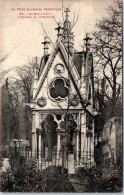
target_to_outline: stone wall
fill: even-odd
[[[120,171],[123,157],[122,156],[123,152],[122,154],[122,119],[119,117],[113,117],[109,119],[108,120],[104,126],[103,131],[102,149],[103,161],[103,176],[107,177],[107,173],[109,175],[115,174],[114,175],[120,174],[117,172]]]

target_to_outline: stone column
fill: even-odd
[[[39,113],[37,112],[32,112],[32,156],[36,157],[34,156],[36,156],[36,152],[37,150],[36,151],[37,147],[37,140],[36,129],[39,128]]]
[[[41,155],[42,149],[42,133],[41,135],[42,132],[40,128],[39,133],[39,161],[41,161],[41,156],[42,154]]]
[[[87,146],[87,166],[90,167],[91,166],[91,162],[92,158],[91,160],[92,155],[91,148],[91,141],[92,137],[91,132],[88,132],[87,139],[87,143],[88,141]]]
[[[35,126],[38,130],[40,127],[40,116],[39,112],[36,112],[35,117]]]
[[[88,162],[86,163],[89,163],[90,159],[90,135],[88,135],[87,138],[87,143],[88,141],[87,146],[87,156]]]
[[[44,119],[44,114],[39,113],[39,129],[40,133],[41,147],[41,157],[44,157],[45,153],[44,155],[45,150],[44,152],[45,148],[44,142],[45,138],[43,136],[43,132],[42,125],[41,124]]]
[[[57,128],[57,160],[59,160],[60,154],[60,146],[61,148],[60,141],[60,135],[61,129],[59,128]]]
[[[35,157],[35,153],[37,145],[37,141],[36,132],[35,119],[35,112],[33,112],[32,115],[32,133],[31,131],[32,135],[32,156]]]
[[[80,116],[81,124],[81,161],[84,161],[85,156],[83,155],[86,155],[86,143],[87,145],[86,140],[86,114],[84,110],[81,112],[81,118]]]
[[[76,142],[76,163],[78,167],[79,164],[79,129],[77,129],[77,133]]]
[[[39,144],[38,148],[39,146],[39,150],[38,163],[38,167],[39,165],[38,169],[41,170],[42,168],[42,129],[40,129],[38,130],[39,138]]]

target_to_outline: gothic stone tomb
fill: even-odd
[[[32,102],[28,104],[30,106],[32,113],[32,156],[39,160],[37,161],[42,164],[42,168],[52,165],[63,166],[68,168],[68,156],[73,154],[74,164],[75,167],[90,166],[94,165],[94,118],[95,114],[94,103],[94,93],[93,70],[93,59],[92,54],[90,51],[89,43],[90,39],[88,33],[85,40],[86,44],[86,48],[85,51],[77,52],[74,51],[74,36],[71,30],[71,24],[69,21],[68,9],[67,8],[64,24],[59,23],[57,28],[58,32],[58,36],[54,47],[50,55],[48,52],[49,39],[45,36],[44,45],[44,54],[39,65],[36,58],[36,61],[34,71],[33,96]]]

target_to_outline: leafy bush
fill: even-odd
[[[10,171],[11,170],[8,170],[2,174],[2,192],[43,192],[45,190],[44,187],[43,175],[42,175],[41,171],[36,170],[36,163],[35,161],[31,161],[28,165],[26,164],[21,165],[23,166],[19,166]]]
[[[98,168],[93,167],[90,169],[86,169],[82,171],[85,172],[85,177],[86,175],[89,185],[87,187],[87,192],[121,192],[122,190],[122,178],[120,174],[119,173],[120,171],[119,166],[111,166],[111,168],[108,168],[104,169],[103,166],[96,167]],[[104,171],[106,171],[106,173],[105,173],[103,178],[103,175]]]

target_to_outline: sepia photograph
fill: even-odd
[[[0,5],[0,108],[0,192],[30,192],[41,193],[45,192],[82,193],[98,193],[109,192],[107,193],[123,192],[123,144],[122,121],[122,47],[122,0],[36,0],[1,0]]]

